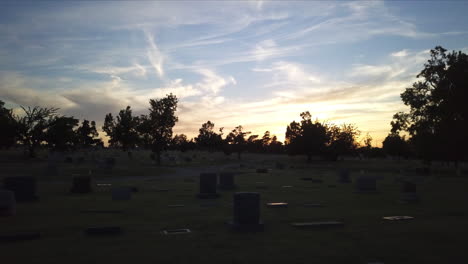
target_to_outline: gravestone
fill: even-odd
[[[282,163],[278,162],[276,162],[276,169],[284,170],[286,166]]]
[[[112,189],[112,200],[117,201],[119,201],[130,200],[132,195],[132,191],[130,187],[117,187]]]
[[[0,216],[11,216],[15,215],[16,211],[16,203],[14,194],[12,191],[4,190],[0,190]]]
[[[288,207],[288,203],[284,202],[272,202],[265,204],[268,206],[266,207],[275,208],[286,208]]]
[[[219,176],[219,188],[223,190],[231,190],[236,188],[236,186],[234,183],[234,173],[228,172],[221,172]]]
[[[36,195],[36,182],[35,178],[27,176],[22,177],[8,177],[4,179],[4,185],[5,189],[12,191],[14,193],[16,201],[19,202],[35,201],[39,198]]]
[[[197,197],[203,199],[207,199],[218,198],[219,196],[216,189],[217,187],[217,177],[216,173],[201,173],[200,176],[200,191],[198,195],[197,193]]]
[[[416,202],[420,200],[416,191],[417,190],[417,186],[415,183],[407,181],[406,181],[404,182],[403,183],[401,197],[401,201],[409,203],[410,202]]]
[[[290,224],[293,226],[297,228],[320,228],[335,227],[339,227],[344,225],[345,224],[341,221],[315,221],[313,222],[297,222]]]
[[[348,169],[342,169],[339,171],[339,175],[338,182],[341,183],[351,183],[350,170]]]
[[[233,194],[233,220],[228,222],[228,223],[232,230],[237,231],[263,231],[264,227],[263,223],[260,219],[260,194],[256,192],[238,192]]]
[[[161,231],[161,234],[166,235],[172,235],[183,234],[187,234],[191,233],[191,230],[186,228],[181,228],[183,229],[169,229]]]
[[[103,227],[93,227],[87,228],[85,231],[84,230],[85,234],[93,236],[94,235],[117,235],[122,233],[122,228],[118,226],[107,226]]]
[[[79,193],[83,194],[84,193],[88,193],[92,192],[91,181],[91,177],[89,176],[76,176],[74,177],[73,178],[73,184],[71,190],[72,193]]]
[[[366,176],[361,176],[356,179],[356,192],[361,193],[374,193],[377,191],[376,188],[376,180],[374,177]]]
[[[64,161],[67,163],[73,163],[73,158],[69,156],[67,156]]]

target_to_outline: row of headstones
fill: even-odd
[[[11,215],[15,213],[16,202],[34,201],[38,199],[36,192],[36,182],[34,177],[8,177],[4,179],[4,190],[0,190],[0,215]],[[215,198],[219,197],[218,188],[224,190],[231,190],[237,187],[234,182],[234,173],[226,172],[219,173],[219,185],[218,178],[216,173],[200,173],[200,183],[198,197],[203,199],[206,198]],[[91,181],[91,176],[77,176],[73,178],[73,184],[70,191],[73,193],[88,193],[92,192]],[[360,193],[371,193],[376,192],[376,177],[361,176],[356,179],[356,191]],[[416,190],[416,184],[406,181],[403,185],[401,200],[404,202],[413,202],[419,200]],[[112,200],[130,200],[132,193],[139,191],[134,187],[117,187],[112,189]],[[341,171],[339,175],[340,181],[344,183],[351,183],[349,171]]]

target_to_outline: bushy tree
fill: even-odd
[[[215,124],[211,121],[207,121],[207,122],[202,124],[202,126],[199,130],[198,136],[194,139],[197,144],[201,149],[205,149],[211,151],[213,151],[221,148],[223,143],[222,135],[223,133],[223,128],[219,128],[219,133],[215,132],[214,129]]]
[[[18,131],[18,139],[25,147],[30,157],[35,157],[37,148],[45,139],[46,132],[51,124],[51,122],[56,115],[58,108],[43,108],[38,106],[32,107],[34,108],[28,107],[28,108],[21,106],[22,110],[25,111],[23,115],[17,117]]]
[[[78,127],[76,131],[76,138],[77,144],[79,147],[88,148],[96,146],[102,146],[102,141],[99,137],[99,135],[96,128],[96,124],[95,121],[91,121],[91,122],[85,119],[82,123],[81,126]]]
[[[384,139],[383,144],[383,148],[384,152],[388,155],[395,156],[399,159],[402,157],[408,157],[410,154],[410,146],[409,142],[405,139],[405,136],[401,136],[395,133],[391,133]]]
[[[246,132],[244,131],[242,126],[240,125],[236,127],[227,135],[225,140],[229,146],[233,149],[233,151],[238,153],[238,158],[240,161],[241,157],[241,153],[246,149],[246,136],[252,132]]]
[[[172,129],[179,118],[175,114],[177,107],[178,100],[175,95],[169,94],[165,98],[159,99],[150,99],[150,103],[149,114],[147,118],[144,118],[144,126],[147,130],[147,137],[150,143],[152,152],[156,154],[156,159],[158,164],[161,165],[161,152],[167,148],[171,141],[173,132]]]
[[[107,114],[105,118],[104,124],[102,128],[109,138],[109,145],[112,146],[121,147],[125,152],[137,146],[139,139],[139,135],[137,129],[140,121],[138,117],[132,115],[132,111],[130,106],[125,107],[127,108],[121,110],[115,120],[114,119],[111,113]]]
[[[313,155],[323,155],[326,149],[326,146],[329,141],[330,137],[329,133],[327,133],[327,125],[321,123],[317,120],[314,122],[312,122],[310,113],[307,111],[300,114],[302,119],[300,123],[293,121],[287,128],[285,140],[288,150],[290,154],[304,154],[307,156],[307,160],[310,162]]]
[[[12,109],[8,109],[4,107],[4,102],[0,100],[0,148],[9,148],[15,144],[17,139],[18,127],[15,117],[14,117]]]
[[[448,53],[446,49],[438,46],[430,51],[431,58],[424,65],[424,69],[416,76],[422,79],[414,83],[412,87],[406,89],[401,95],[403,103],[410,107],[410,111],[396,113],[392,122],[391,134],[397,134],[401,131],[409,132],[409,138],[415,147],[419,155],[426,160],[439,159],[458,161],[466,157],[466,150],[468,146],[468,105],[465,101],[468,97],[468,56],[461,51]]]
[[[73,117],[59,116],[54,116],[51,120],[47,130],[45,132],[44,141],[46,141],[49,148],[55,151],[65,151],[74,148],[75,144],[77,140],[76,134],[73,128],[79,125],[79,120]]]
[[[357,138],[361,132],[354,125],[350,124],[344,124],[340,126],[332,125],[328,127],[329,140],[330,140],[328,147],[328,152],[329,156],[332,160],[336,160],[339,155],[351,155],[356,154],[357,146],[358,148]]]

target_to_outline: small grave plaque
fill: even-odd
[[[13,192],[15,196],[15,200],[18,202],[22,202],[35,201],[39,199],[36,195],[36,182],[35,178],[26,176],[27,177],[10,177],[4,178],[4,188]]]
[[[305,202],[304,207],[315,208],[323,207],[324,206],[320,203],[306,203]]]
[[[93,236],[96,235],[96,236],[103,235],[118,235],[122,233],[122,228],[118,226],[108,226],[104,227],[92,227],[88,228],[84,231],[85,233],[85,234]]]
[[[288,203],[284,202],[270,202],[272,203],[267,203],[266,205],[271,208],[286,208],[288,207]]]
[[[311,181],[314,179],[310,177],[302,177],[301,180],[306,181]]]
[[[84,213],[88,213],[105,214],[119,214],[124,212],[120,210],[82,210],[79,212]]]
[[[181,204],[173,204],[171,205],[166,205],[170,208],[176,208],[185,207],[185,205]]]
[[[351,183],[350,170],[348,169],[341,169],[339,172],[339,180],[338,178],[339,183]]]
[[[291,188],[294,186],[289,185],[286,185],[282,186],[282,188]]]
[[[315,221],[313,222],[297,222],[290,224],[293,226],[297,228],[316,228],[335,227],[339,227],[344,225],[344,223],[340,221]]]
[[[40,239],[41,237],[41,233],[39,232],[20,232],[22,233],[5,234],[1,234],[0,237],[0,242],[14,242],[28,240],[33,240]]]
[[[384,220],[394,221],[398,221],[413,220],[414,218],[415,217],[407,216],[386,216],[388,217],[383,217]]]
[[[268,169],[264,168],[257,168],[256,171],[256,173],[268,173]]]
[[[161,234],[166,235],[171,235],[182,234],[186,234],[191,233],[191,230],[189,229],[169,229],[167,230],[163,230],[161,233]]]

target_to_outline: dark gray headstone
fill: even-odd
[[[129,187],[117,187],[112,189],[112,200],[118,201],[129,200],[131,199],[132,193],[132,189]]]
[[[360,193],[372,193],[377,191],[376,188],[376,180],[374,177],[366,176],[361,176],[356,179],[356,191]]]
[[[225,190],[231,190],[236,188],[236,186],[234,182],[234,173],[228,172],[221,172],[219,176],[219,188]]]
[[[17,202],[21,202],[34,201],[38,199],[36,195],[36,179],[33,177],[24,176],[26,177],[8,177],[4,179],[4,185],[5,189],[12,191],[14,194]]]
[[[217,192],[217,177],[216,173],[201,173],[200,176],[200,191],[198,195],[196,195],[200,198],[217,198],[220,196]]]
[[[338,182],[341,183],[351,183],[350,170],[348,169],[342,169],[339,171],[339,175]]]
[[[410,203],[411,202],[415,202],[419,201],[419,197],[417,193],[417,186],[415,183],[407,181],[404,181],[402,187],[401,197],[401,201],[404,202]]]
[[[229,224],[233,230],[238,231],[263,231],[263,224],[260,219],[260,194],[256,192],[238,192],[233,195],[233,220]]]
[[[4,190],[0,190],[0,216],[11,216],[15,215],[16,211],[16,202],[14,194],[12,191]]]
[[[73,179],[73,184],[71,190],[72,193],[88,193],[92,192],[91,181],[91,177],[89,176],[75,176]]]

